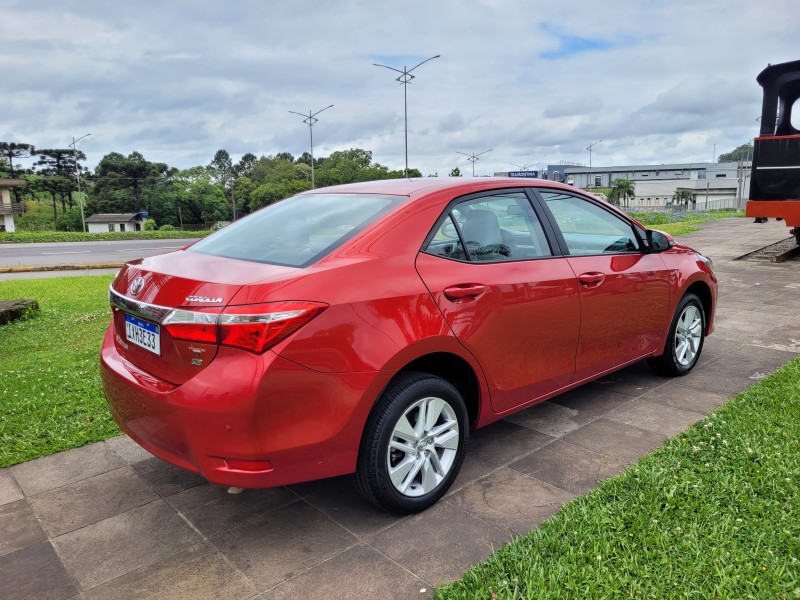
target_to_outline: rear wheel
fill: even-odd
[[[693,293],[687,293],[679,304],[671,325],[667,342],[663,354],[647,359],[652,369],[661,374],[671,376],[681,376],[687,374],[696,364],[703,347],[706,327],[706,321],[703,306],[699,298]]]
[[[356,473],[356,481],[360,492],[367,500],[393,513],[406,514],[421,511],[436,503],[448,490],[460,470],[464,456],[464,443],[467,436],[467,411],[463,400],[457,389],[444,379],[419,372],[409,372],[401,375],[389,385],[379,399],[364,432]]]

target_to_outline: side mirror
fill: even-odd
[[[651,252],[662,252],[675,246],[675,241],[669,234],[656,230],[647,229],[646,235],[649,248]]]

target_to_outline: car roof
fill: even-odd
[[[352,193],[400,195],[405,196],[416,196],[437,191],[451,190],[456,191],[460,194],[505,187],[544,187],[576,192],[584,194],[583,190],[565,184],[537,178],[463,177],[428,177],[409,179],[390,179],[340,185],[316,189],[304,193],[328,193],[343,194]]]

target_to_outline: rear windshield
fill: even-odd
[[[369,194],[326,194],[306,193],[268,206],[228,226],[191,246],[188,251],[255,262],[269,263],[297,267],[304,267],[320,259],[375,221],[392,207],[403,201],[407,197]]]

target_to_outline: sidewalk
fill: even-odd
[[[716,332],[709,337],[697,368],[684,378],[666,379],[652,374],[643,362],[481,429],[471,436],[464,467],[451,491],[438,505],[419,515],[396,519],[361,501],[349,477],[231,495],[153,457],[122,436],[0,470],[0,598],[95,599],[195,599],[382,598],[415,599],[429,595],[432,586],[458,578],[465,569],[488,556],[514,534],[525,534],[557,511],[563,503],[596,487],[597,478],[610,477],[800,353],[800,261],[777,264],[734,261],[736,257],[789,236],[783,223],[754,224],[748,219],[728,219],[704,224],[705,230],[678,239],[713,258],[721,288]]]

